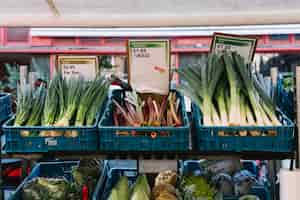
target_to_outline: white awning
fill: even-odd
[[[300,0],[294,0],[215,0],[204,1],[198,0],[8,0],[6,1],[2,0],[0,8],[0,25],[11,26],[48,26],[59,27],[63,26],[82,27],[136,27],[185,26],[226,25],[273,24],[300,23]]]
[[[46,27],[38,28],[31,28],[30,32],[31,36],[46,37],[160,37],[193,36],[211,36],[213,33],[218,32],[230,34],[249,35],[258,35],[281,34],[300,34],[300,24],[286,24],[284,25],[259,25],[225,26],[209,26],[187,27],[157,27],[135,28],[44,28]]]

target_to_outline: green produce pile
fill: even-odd
[[[48,199],[57,200],[65,200],[70,199],[70,194],[72,190],[70,183],[65,179],[57,178],[59,179],[49,178],[36,178],[29,182],[28,182],[26,186],[24,186],[22,197],[22,199],[27,200],[44,200]],[[80,200],[80,196],[79,194],[79,198]]]
[[[39,88],[35,90],[27,86],[18,91],[17,110],[14,126],[52,126],[56,127],[79,126],[89,126],[95,124],[95,119],[100,107],[101,107],[107,96],[110,82],[101,77],[98,77],[92,81],[88,82],[84,82],[83,79],[72,77],[67,80],[62,78],[62,74],[56,74],[49,84],[48,88],[42,84]],[[26,131],[22,131],[22,136],[34,136],[53,137],[57,136],[76,137],[79,133],[76,131],[54,131],[49,130],[47,131],[42,131],[37,134]]]
[[[182,178],[181,184],[180,186],[183,192],[182,192],[184,197],[182,198],[185,200],[214,200],[216,199],[217,191],[212,185],[210,185],[206,179],[200,176],[186,176]]]
[[[38,177],[33,179],[25,185],[22,191],[22,199],[27,200],[81,200],[82,195],[81,193],[83,185],[87,186],[89,192],[89,196],[92,196],[93,189],[95,188],[98,179],[102,173],[103,166],[102,162],[95,160],[81,160],[79,166],[72,167],[72,182],[67,180],[63,177],[51,178]]]
[[[275,113],[275,108],[273,102],[256,79],[254,78],[244,60],[241,56],[235,53],[224,53],[222,54],[210,54],[206,63],[193,66],[179,68],[177,71],[183,82],[178,88],[180,92],[192,99],[195,104],[201,109],[203,116],[203,124],[206,126],[280,126],[281,124]],[[237,134],[241,136],[258,136],[262,134],[260,131],[239,131]],[[219,135],[234,134],[232,133],[225,133],[220,131]],[[274,131],[269,131],[265,134],[274,135]]]

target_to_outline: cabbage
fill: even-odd
[[[198,176],[190,176],[186,177],[183,177],[181,184],[181,188],[183,191],[184,195],[184,199],[199,200],[214,200],[214,198],[217,193],[217,192],[214,187],[209,184],[205,178]]]

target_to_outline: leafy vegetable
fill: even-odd
[[[200,176],[184,176],[180,185],[180,186],[183,192],[184,199],[189,200],[187,199],[196,200],[214,200],[214,198],[217,193],[217,192],[214,187],[209,184],[206,179]]]

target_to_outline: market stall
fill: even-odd
[[[3,158],[23,158],[27,160],[80,160],[91,159],[110,160],[114,159],[137,160],[136,165],[127,171],[118,164],[113,167],[107,163],[102,169],[113,168],[97,176],[97,187],[85,187],[87,183],[79,185],[73,180],[77,162],[68,165],[57,163],[59,167],[54,167],[53,174],[42,173],[44,167],[48,169],[48,163],[38,164],[17,191],[18,198],[32,195],[35,187],[42,188],[44,180],[49,185],[61,184],[62,188],[75,189],[79,199],[91,198],[96,199],[119,199],[132,188],[131,199],[149,199],[151,195],[158,199],[177,199],[181,196],[204,196],[208,198],[237,199],[247,194],[255,195],[262,199],[276,199],[278,190],[275,184],[277,169],[275,160],[291,159],[290,169],[294,169],[293,160],[298,160],[297,128],[284,112],[277,110],[274,98],[276,84],[271,85],[274,91],[269,92],[263,80],[270,68],[282,63],[280,55],[299,52],[299,24],[265,25],[279,23],[297,23],[297,2],[277,3],[266,1],[262,3],[213,1],[200,4],[196,1],[171,3],[166,1],[158,5],[153,2],[124,1],[116,9],[115,2],[78,1],[66,2],[49,0],[41,2],[32,0],[24,3],[5,2],[1,9],[0,52],[13,55],[20,73],[17,104],[15,113],[8,111],[2,127],[5,138]],[[210,175],[215,164],[189,163],[200,168],[188,170],[188,163],[179,160],[223,159],[270,160],[268,173],[270,186],[253,184],[263,176],[257,176],[257,169],[264,171],[267,166],[262,162],[247,168],[245,162],[239,161],[239,168],[229,172],[221,170]],[[164,180],[175,176],[176,181],[155,183],[160,178]],[[61,180],[45,180],[41,177],[52,177],[64,176]],[[286,65],[288,70],[296,68],[296,79],[299,69],[294,64]],[[194,191],[187,190],[195,181],[198,188]],[[221,38],[216,39],[215,32],[222,32]],[[246,193],[240,188],[247,181]],[[67,190],[60,190],[59,194],[65,196]],[[223,53],[228,49],[238,53]],[[12,27],[8,26],[27,26],[32,28]],[[7,59],[4,55],[0,61]]]

